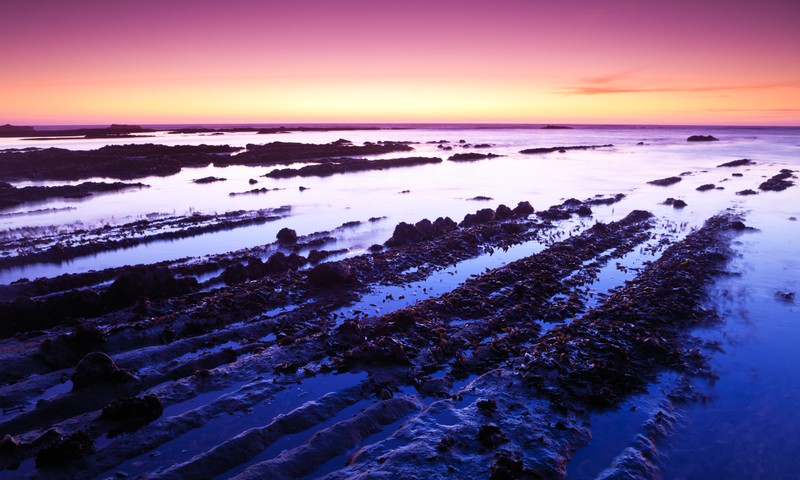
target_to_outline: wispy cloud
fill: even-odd
[[[643,86],[644,81],[635,78],[638,70],[628,70],[616,73],[583,79],[574,85],[557,90],[556,93],[568,95],[596,95],[619,94],[664,93],[720,93],[740,91],[746,91],[769,90],[781,88],[800,88],[800,81],[731,84],[725,85],[720,84],[704,85],[670,85],[659,82],[650,82]]]

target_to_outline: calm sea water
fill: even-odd
[[[735,247],[738,255],[731,268],[740,275],[719,280],[710,290],[709,305],[722,313],[722,325],[696,334],[720,341],[724,351],[713,356],[712,365],[720,380],[706,387],[711,399],[708,403],[683,406],[681,427],[664,446],[663,478],[800,478],[800,458],[794,454],[800,423],[800,318],[797,300],[786,300],[778,294],[800,291],[800,252],[795,241],[800,235],[800,187],[739,197],[735,192],[754,188],[784,167],[800,171],[800,128],[652,127],[578,127],[568,130],[426,126],[404,130],[311,132],[270,135],[235,133],[214,136],[157,134],[153,137],[112,140],[40,140],[0,139],[0,148],[50,147],[93,149],[108,144],[155,143],[172,145],[205,143],[240,146],[277,140],[325,144],[343,137],[355,143],[385,140],[418,142],[415,152],[383,155],[387,158],[415,155],[447,157],[453,153],[477,151],[505,155],[499,158],[468,163],[445,162],[435,165],[314,178],[276,179],[261,178],[271,168],[243,167],[184,169],[179,175],[140,179],[151,188],[97,196],[82,200],[58,200],[0,212],[0,236],[22,235],[22,227],[78,228],[130,222],[154,213],[181,215],[291,206],[291,216],[273,223],[111,252],[56,265],[39,265],[0,271],[0,283],[29,278],[223,252],[270,243],[279,229],[287,226],[302,234],[335,228],[345,222],[387,217],[343,232],[335,248],[350,248],[355,254],[390,237],[396,223],[448,215],[457,221],[475,209],[528,200],[538,210],[572,197],[584,199],[594,195],[624,193],[628,198],[611,207],[594,209],[596,221],[618,220],[634,209],[647,209],[674,224],[697,227],[707,218],[726,209],[738,210],[756,230],[738,237]],[[610,144],[613,148],[538,155],[518,154],[523,148]],[[612,458],[600,458],[571,478],[590,478],[609,465]],[[681,182],[668,188],[647,185],[647,181],[688,172]],[[759,165],[734,169],[715,168],[718,164],[744,158],[752,159]],[[690,144],[685,138],[693,134],[714,135],[720,142]],[[684,199],[689,206],[679,211],[661,203],[668,197]],[[226,182],[198,185],[191,180],[211,175],[227,178]],[[261,195],[228,196],[257,187],[279,188]],[[444,152],[426,141],[453,141],[453,151]],[[461,139],[471,144],[487,143],[493,146],[477,150],[458,147]],[[725,189],[698,192],[695,188],[709,182]],[[494,200],[482,203],[468,200],[481,194]],[[65,182],[26,182],[17,185],[51,185]],[[595,442],[614,432],[595,431]],[[49,213],[25,213],[43,209],[60,209]]]

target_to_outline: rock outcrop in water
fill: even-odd
[[[693,135],[687,138],[688,143],[689,142],[707,142],[718,141],[719,139],[711,135]]]

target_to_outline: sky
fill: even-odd
[[[2,0],[0,7],[0,124],[222,123],[425,122],[800,125],[800,0],[479,0],[279,0],[137,0]]]

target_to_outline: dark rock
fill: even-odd
[[[495,454],[495,459],[490,469],[490,480],[514,480],[523,478],[524,466],[519,452],[511,452],[504,450]]]
[[[540,128],[545,129],[553,130],[558,129],[558,130],[565,129],[572,129],[573,127],[557,125],[547,125],[543,127]]]
[[[589,206],[585,205],[582,205],[573,211],[579,216],[584,217],[591,216],[593,212]]]
[[[543,147],[534,148],[521,150],[519,153],[526,154],[544,154],[551,153],[555,152],[564,153],[568,150],[591,150],[599,148],[604,148],[613,147],[613,144],[607,144],[603,145],[591,145],[569,146]]]
[[[192,180],[193,183],[198,184],[206,184],[223,181],[224,181],[228,180],[225,178],[210,176],[206,177]]]
[[[710,190],[715,188],[715,185],[713,184],[705,184],[696,188],[697,191],[705,191]]]
[[[476,201],[490,201],[494,199],[492,197],[484,196],[476,196],[471,198],[470,198],[467,200]]]
[[[779,173],[766,181],[760,184],[759,189],[765,191],[781,191],[795,184],[787,178],[792,178],[793,170],[783,169]]]
[[[732,161],[717,165],[717,167],[734,167],[745,166],[756,165],[757,163],[751,160],[747,159],[742,159],[738,160]]]
[[[468,227],[489,222],[495,219],[495,212],[491,209],[488,208],[479,210],[474,214],[467,214],[464,219],[458,226],[464,227]]]
[[[737,192],[736,191],[736,195],[744,196],[751,195],[756,195],[759,193],[751,189],[747,189]]]
[[[666,199],[663,203],[665,205],[670,205],[677,209],[680,209],[686,207],[687,205],[685,201],[679,199],[675,199],[670,197]]]
[[[667,186],[672,185],[681,181],[682,179],[679,177],[666,177],[668,178],[659,179],[647,182],[649,184],[660,186]]]
[[[247,267],[247,275],[249,279],[255,279],[263,277],[267,272],[267,268],[264,262],[260,258],[254,257],[249,257]]]
[[[297,270],[309,261],[304,257],[295,253],[291,253],[287,258],[287,262],[290,270]]]
[[[486,415],[491,416],[495,413],[497,409],[497,405],[495,400],[491,399],[481,399],[477,401],[476,405],[480,411]]]
[[[255,179],[252,179],[252,178],[248,180],[248,183],[251,185],[257,184],[259,182]]]
[[[434,234],[434,227],[432,222],[427,219],[423,219],[415,224],[414,227],[421,235],[422,239],[427,240],[433,238]]]
[[[741,231],[746,229],[747,228],[745,224],[743,222],[739,221],[734,221],[730,223],[730,228],[734,230]]]
[[[324,288],[344,288],[355,281],[355,274],[349,266],[340,262],[334,262],[332,263],[325,263],[317,265],[310,270],[308,274],[309,282],[316,286]]]
[[[89,326],[79,323],[70,334],[61,334],[53,338],[47,338],[40,344],[38,353],[45,362],[52,366],[65,368],[74,365],[89,352],[96,351],[102,348],[106,340],[106,336],[101,330],[94,326]]]
[[[101,384],[116,384],[134,381],[136,377],[124,370],[119,369],[113,361],[107,354],[100,352],[93,352],[86,355],[78,364],[74,373],[71,378],[73,383],[73,391],[79,390]]]
[[[437,236],[456,230],[458,227],[454,221],[448,217],[439,217],[433,222],[434,228],[434,235]]]
[[[688,143],[689,142],[703,142],[718,141],[718,139],[710,135],[693,135],[687,138]]]
[[[513,215],[517,217],[525,217],[534,213],[534,209],[528,201],[523,201],[518,203],[518,204],[512,211]]]
[[[16,438],[6,433],[0,442],[0,455],[8,457],[16,456],[22,452],[22,448]]]
[[[497,425],[493,423],[489,423],[481,426],[477,435],[477,438],[480,443],[487,447],[495,447],[509,440]]]
[[[277,238],[278,242],[285,245],[292,244],[296,243],[297,239],[297,234],[295,230],[287,228],[282,228],[277,234]]]
[[[378,244],[372,244],[374,245],[370,246],[368,250],[371,252],[379,252],[383,250],[384,248],[382,245]]]
[[[160,417],[163,411],[163,405],[159,397],[153,394],[148,394],[142,397],[128,397],[120,399],[116,399],[102,409],[101,419],[115,423],[117,425],[109,434],[109,438],[124,433],[130,433]]]
[[[400,246],[421,241],[422,236],[418,230],[414,226],[404,222],[400,222],[395,228],[394,232],[391,238],[385,242],[386,245],[391,246]]]
[[[319,263],[319,262],[327,256],[326,254],[316,249],[313,249],[309,252],[308,257],[308,261],[313,264]]]
[[[496,154],[490,153],[486,154],[476,153],[460,153],[452,155],[447,159],[450,161],[462,162],[469,161],[474,161],[484,159],[496,158],[502,156]]]
[[[512,217],[513,213],[511,209],[505,205],[501,204],[496,208],[495,215],[496,219],[500,220],[504,220]]]
[[[248,278],[247,272],[247,268],[243,265],[239,263],[235,263],[225,268],[221,275],[221,279],[228,285],[232,285],[245,282]]]
[[[150,298],[166,298],[188,293],[196,289],[198,285],[197,280],[193,277],[176,278],[168,268],[164,267],[134,267],[122,273],[104,293],[105,300],[115,307],[123,307],[131,304],[143,296]]]
[[[281,273],[285,272],[289,270],[289,263],[287,258],[285,254],[281,252],[277,252],[269,257],[265,265],[266,271],[269,273]]]
[[[66,437],[60,437],[47,445],[36,455],[35,462],[37,468],[53,466],[60,466],[82,457],[94,451],[94,442],[90,434],[83,430],[79,430]]]

